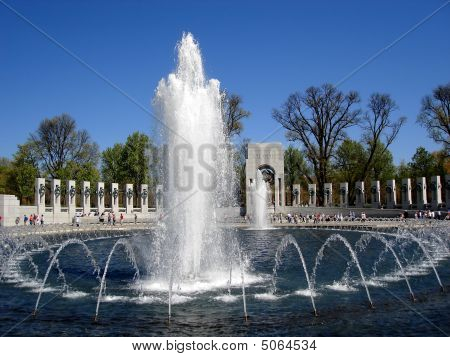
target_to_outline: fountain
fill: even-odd
[[[257,170],[256,178],[256,182],[252,186],[251,198],[252,206],[252,228],[260,230],[263,229],[268,229],[270,226],[268,221],[267,212],[268,192],[267,183],[264,179],[263,173],[259,170]]]
[[[24,304],[22,308],[31,312],[34,303],[34,318],[32,330],[16,328],[16,334],[33,335],[35,330],[51,335],[60,333],[61,329],[68,334],[77,334],[80,327],[89,334],[170,334],[172,330],[187,334],[206,335],[210,334],[241,335],[253,331],[281,331],[292,322],[293,333],[345,335],[345,326],[335,322],[335,316],[342,316],[345,322],[347,312],[358,322],[371,329],[346,332],[352,334],[398,334],[397,324],[389,318],[413,320],[414,329],[404,334],[412,334],[421,326],[419,317],[411,316],[407,304],[414,303],[414,309],[438,309],[439,313],[431,317],[434,324],[443,328],[448,315],[448,295],[439,293],[435,286],[436,279],[441,286],[450,276],[448,227],[446,222],[437,222],[430,227],[427,223],[420,227],[406,224],[391,232],[367,232],[339,230],[339,234],[317,229],[286,229],[255,231],[243,229],[224,228],[220,237],[228,243],[222,249],[224,266],[216,271],[203,271],[202,258],[199,272],[194,276],[183,275],[179,249],[175,249],[174,254],[167,255],[151,250],[159,244],[165,254],[165,240],[177,246],[179,237],[171,238],[160,234],[167,232],[167,227],[137,234],[95,233],[81,238],[79,234],[50,236],[32,240],[1,238],[0,243],[3,278],[1,282],[0,301],[6,304],[10,296],[23,296],[22,299],[12,299],[10,304]],[[0,320],[8,326],[7,322],[15,316],[20,309],[4,309],[0,315]],[[72,319],[83,310],[90,316],[95,312],[95,327],[90,328],[82,316]],[[346,282],[330,286],[327,282],[343,269]],[[83,277],[92,274],[91,265],[95,273],[100,268],[99,282],[83,282]],[[410,295],[412,302],[394,303],[388,299],[391,293],[398,299]],[[158,256],[161,260],[170,257],[171,261],[148,266],[148,259],[157,261]],[[364,303],[368,299],[370,307],[375,302],[379,307],[368,314]],[[164,271],[152,271],[147,269],[166,266],[170,268],[164,281]],[[163,323],[162,314],[166,316],[168,307],[170,324]],[[81,274],[81,284],[72,289],[73,285],[79,278],[76,274]],[[73,273],[72,267],[78,261],[83,262]],[[143,320],[150,329],[139,330]],[[349,279],[353,267],[358,276]],[[246,324],[242,325],[241,315],[243,311]],[[104,293],[108,278],[108,294]],[[120,247],[126,254],[117,254]],[[47,296],[44,303],[40,302],[43,295]],[[315,320],[311,325],[301,322]],[[374,260],[372,276],[368,278]],[[314,318],[309,315],[312,306]],[[79,260],[84,254],[88,259]]]
[[[416,302],[416,300],[407,276],[399,258],[392,246],[390,242],[380,234],[372,234],[370,235],[363,235],[360,239],[356,244],[357,249],[361,251],[365,250],[368,245],[372,239],[379,240],[393,256],[404,278],[410,293],[411,300]]]
[[[63,290],[67,290],[67,284],[66,280],[62,271],[59,267],[58,257],[65,248],[70,245],[80,245],[86,253],[86,256],[90,258],[92,266],[94,267],[93,273],[99,272],[99,268],[95,259],[92,255],[92,253],[85,243],[81,240],[72,238],[73,239],[69,239],[62,244],[61,245],[53,256],[51,261],[48,267],[44,278],[40,287],[38,296],[36,301],[35,308],[32,315],[36,315],[38,310],[39,304],[44,288],[46,282],[49,276],[51,270],[54,265],[58,265],[58,271],[59,271],[64,282],[63,286]]]
[[[338,234],[333,234],[327,239],[319,250],[316,256],[315,263],[311,274],[312,278],[312,287],[314,290],[316,283],[317,269],[321,262],[324,256],[324,252],[325,248],[329,246],[333,242],[337,241],[342,242],[349,252],[351,256],[353,262],[357,267],[360,274],[361,279],[366,292],[370,308],[373,308],[373,304],[371,296],[360,264],[356,254],[353,249],[349,242],[345,238]]]
[[[0,276],[0,280],[3,280],[4,276],[9,272],[10,268],[10,264],[14,262],[16,256],[22,254],[26,254],[28,260],[33,268],[37,277],[38,273],[38,267],[37,267],[28,251],[36,249],[46,249],[49,253],[49,258],[51,258],[54,252],[49,248],[48,244],[42,237],[38,236],[27,240],[20,241],[16,247],[12,248],[8,255],[7,259],[4,259],[1,269]]]
[[[106,289],[106,275],[113,255],[117,247],[122,246],[126,252],[129,259],[132,265],[135,270],[134,280],[140,280],[140,272],[136,262],[136,259],[133,250],[128,240],[124,239],[125,238],[121,238],[116,241],[108,256],[102,277],[99,290],[99,294],[98,294],[96,310],[94,320],[96,321],[98,320],[99,310],[102,294],[104,294]],[[142,286],[140,284],[141,288],[142,290]]]
[[[403,235],[398,235],[397,238],[400,239],[405,239],[410,240],[416,243],[420,248],[423,251],[424,255],[429,262],[433,270],[437,280],[442,292],[444,292],[445,289],[442,283],[439,275],[431,257],[428,251],[420,240],[410,233],[409,234]]]
[[[172,261],[171,255],[176,254],[175,266],[165,266],[155,267],[167,280],[169,272],[173,270],[174,280],[195,279],[206,272],[222,271],[225,264],[225,255],[222,249],[223,239],[216,223],[215,208],[220,205],[224,195],[228,194],[231,167],[224,135],[221,112],[221,95],[218,81],[214,79],[207,80],[205,76],[199,47],[192,35],[185,33],[178,46],[178,64],[175,72],[159,82],[153,104],[164,120],[163,139],[166,145],[166,165],[164,169],[164,202],[167,202],[164,230],[161,234],[164,245],[160,261],[164,263]]]
[[[193,335],[197,336],[332,335],[438,335],[447,329],[450,309],[449,296],[437,290],[436,279],[442,291],[450,275],[448,222],[399,222],[395,229],[384,231],[376,225],[377,233],[363,231],[355,224],[351,230],[338,229],[339,234],[332,234],[332,230],[289,227],[269,231],[267,219],[268,183],[259,169],[252,187],[254,224],[257,231],[219,222],[219,210],[231,202],[234,178],[231,157],[222,127],[219,82],[205,77],[199,46],[191,34],[184,34],[178,46],[178,61],[176,70],[158,84],[153,103],[164,123],[161,139],[166,148],[163,168],[164,206],[160,221],[149,229],[143,229],[134,235],[112,226],[109,230],[93,229],[88,232],[60,230],[30,234],[28,227],[0,231],[0,323],[3,335],[131,335],[142,336]],[[434,312],[427,315],[432,327],[424,327],[421,315],[410,314],[412,309]],[[352,284],[332,286],[326,283],[340,278]],[[400,279],[385,279],[385,285],[373,283],[389,275]],[[36,315],[32,322],[28,321],[34,307]],[[371,308],[376,303],[377,309],[367,309],[367,300]],[[88,324],[94,314],[95,324]],[[116,254],[122,248],[126,255]],[[356,269],[356,279],[350,278]],[[350,325],[359,328],[349,330]]]
[[[303,254],[298,244],[294,238],[290,235],[289,235],[283,239],[278,248],[275,255],[275,264],[273,270],[273,274],[272,278],[273,284],[273,293],[277,292],[276,291],[276,282],[277,270],[281,262],[281,257],[283,252],[289,245],[293,245],[296,249],[298,253],[305,275],[311,299],[311,303],[313,308],[314,315],[317,316],[317,311],[314,300],[314,289],[311,283],[307,268]]]

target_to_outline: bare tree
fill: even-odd
[[[367,145],[368,155],[362,173],[362,179],[366,179],[373,165],[375,154],[382,156],[388,149],[397,136],[406,119],[405,117],[401,117],[396,120],[392,120],[392,113],[398,109],[394,100],[387,94],[374,93],[370,97],[368,105],[369,110],[365,114],[361,125],[364,131],[363,134],[363,140]]]
[[[243,129],[242,119],[249,117],[251,114],[250,112],[245,110],[241,107],[242,103],[242,99],[240,96],[233,94],[228,94],[225,90],[220,94],[222,94],[222,113],[224,126],[224,130],[225,136],[229,139],[235,135],[239,135]]]
[[[442,143],[448,156],[450,152],[450,83],[439,86],[433,90],[433,95],[424,97],[422,101],[422,108],[417,120],[428,132],[430,138],[431,138],[438,143]]]
[[[323,203],[324,192],[323,185],[328,179],[328,171],[331,158],[335,151],[337,144],[346,137],[346,129],[359,123],[360,110],[352,108],[360,101],[358,93],[353,91],[345,94],[330,84],[325,84],[320,87],[309,87],[304,94],[296,93],[289,96],[287,100],[279,110],[275,109],[272,114],[274,119],[280,123],[287,131],[288,138],[293,141],[300,141],[303,146],[307,159],[311,162],[318,185],[317,196],[319,200],[319,204]]]
[[[86,130],[76,130],[76,125],[75,120],[66,114],[62,114],[51,119],[44,119],[40,124],[36,132],[30,135],[30,142],[38,158],[42,163],[45,170],[50,177],[57,177],[69,162],[80,164],[92,163],[95,166],[98,160],[98,147],[96,143],[92,142],[88,133]]]

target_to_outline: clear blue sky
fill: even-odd
[[[66,112],[75,118],[80,128],[86,128],[102,149],[124,140],[132,131],[139,130],[151,134],[152,119],[141,109],[108,85],[4,6],[1,2],[7,3],[149,109],[157,82],[175,68],[175,46],[184,31],[192,32],[201,45],[208,77],[219,79],[222,87],[243,97],[245,108],[252,112],[251,118],[246,121],[243,136],[257,142],[263,140],[286,142],[283,129],[266,138],[278,125],[271,117],[272,109],[279,106],[291,92],[327,82],[336,83],[378,51],[389,44],[445,2],[441,0],[413,1],[233,1],[65,1],[0,0],[0,157],[11,157],[19,143],[23,143],[42,119]],[[428,21],[346,81],[340,88],[346,91],[353,89],[359,91],[365,105],[368,96],[374,91],[390,93],[399,106],[396,116],[405,115],[409,120],[392,148],[396,162],[410,159],[419,144],[431,151],[440,148],[422,134],[422,130],[415,122],[422,98],[436,86],[450,81],[450,4]],[[350,132],[351,137],[358,138],[360,133],[355,129]]]

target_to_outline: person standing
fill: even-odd
[[[44,216],[45,215],[41,214],[41,225],[44,225]]]
[[[135,212],[134,219],[134,223],[137,224],[137,215]]]

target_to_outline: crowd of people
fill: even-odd
[[[99,217],[99,222],[104,224],[111,225],[116,225],[117,219],[115,212],[111,211],[109,212],[102,212]],[[119,223],[122,225],[125,219],[125,215],[121,212],[119,217]],[[134,222],[136,225],[137,221],[137,214],[135,212],[134,217]]]
[[[105,211],[100,214],[96,212],[96,213],[93,215],[98,216],[98,221],[103,224],[115,226],[117,222],[121,225],[122,225],[125,219],[125,217],[124,213],[119,213],[121,214],[117,216],[115,212],[111,211],[105,212],[107,211]],[[79,226],[80,222],[80,217],[81,216],[77,215],[73,218],[72,225],[74,225]],[[137,214],[135,212],[134,217],[134,222],[136,225],[137,221]]]
[[[357,220],[363,222],[367,221],[367,215],[364,211],[358,214],[351,210],[345,217],[342,213],[330,214],[320,213],[320,212],[308,214],[290,214],[276,213],[270,214],[270,223],[275,224],[279,224],[288,223],[292,224],[311,223],[315,224],[323,222],[332,222],[353,221]],[[419,210],[415,212],[413,217],[406,211],[402,212],[399,218],[402,219],[412,218],[419,219],[425,219],[450,220],[450,211],[447,215],[441,211],[425,210]],[[253,220],[251,215],[247,215],[244,217],[246,222],[252,222]]]
[[[290,214],[292,213],[284,214],[281,213],[277,214],[271,214],[270,217],[271,223],[289,223],[293,224],[308,223],[313,223],[315,224],[323,222],[340,222],[345,220],[350,221],[354,221],[356,218],[360,218],[361,221],[365,221],[367,217],[366,212],[361,212],[360,216],[358,217],[355,212],[351,211],[350,210],[349,215],[345,216],[341,213],[332,214],[328,214],[317,212],[318,213],[308,214],[304,215],[300,213],[298,214]]]
[[[443,215],[441,211],[425,210],[424,211],[420,210],[414,213],[414,218],[417,219],[434,219],[443,220],[441,219],[449,220],[450,218],[450,212],[448,212],[446,216],[444,213]],[[406,210],[402,217],[406,218],[409,218],[408,212]]]
[[[30,216],[28,216],[24,214],[23,219],[23,223],[25,226],[28,225],[28,224],[33,226],[38,225],[44,225],[44,216],[42,213],[41,215],[35,214],[30,214]],[[15,224],[16,222],[16,226],[18,226],[20,222],[20,218],[18,217],[16,217]]]
[[[39,215],[35,214],[30,214],[30,216],[26,215],[23,216],[23,223],[25,226],[30,225],[34,226],[37,225],[44,225],[44,216],[43,214]],[[17,227],[21,223],[21,218],[16,216],[15,223]],[[2,226],[3,222],[3,218],[0,214],[0,227]]]
[[[124,213],[120,213],[118,218],[114,212],[103,212],[99,215],[98,213],[92,214],[93,213],[86,214],[82,213],[78,213],[73,216],[71,222],[73,226],[80,226],[81,220],[82,217],[99,216],[99,223],[110,225],[116,225],[117,222],[122,225],[125,219]],[[16,217],[15,222],[16,226],[19,226],[20,222],[22,221],[24,226],[29,226],[44,225],[44,214],[39,215],[37,214],[32,214],[28,215],[24,214],[22,219],[20,217]],[[134,222],[136,225],[138,217],[137,214],[134,214]],[[0,227],[3,223],[3,218],[0,214]]]
[[[367,220],[367,213],[361,212],[358,216],[355,211],[350,211],[345,217],[342,213],[328,214],[318,212],[309,214],[293,214],[273,213],[269,215],[270,223],[274,224],[278,224],[288,223],[292,224],[311,223],[315,224],[325,222],[359,221],[364,222]],[[418,220],[423,219],[450,220],[450,211],[446,214],[440,211],[426,210],[418,210],[414,212],[414,216],[406,210],[400,214],[400,219],[404,219],[413,218]],[[121,226],[125,219],[124,212],[117,216],[115,212],[111,211],[107,212],[105,211],[100,214],[95,212],[93,215],[98,216],[99,223],[115,226],[118,222]],[[29,216],[25,214],[22,220],[24,226],[31,225],[29,226],[44,225],[44,214],[30,214]],[[82,217],[89,217],[92,213],[86,214],[78,213],[72,217],[72,226],[79,226]],[[252,215],[246,215],[244,218],[246,222],[252,223],[253,219]],[[18,216],[15,221],[17,227],[20,223],[21,219]],[[134,215],[134,223],[136,224],[138,218],[136,212]],[[0,215],[0,227],[4,218]]]

